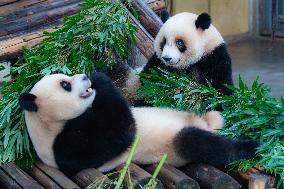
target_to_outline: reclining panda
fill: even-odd
[[[258,143],[250,140],[242,141],[229,139],[214,133],[216,129],[220,129],[224,121],[218,112],[211,111],[200,117],[194,114],[162,108],[143,107],[137,108],[130,107],[118,90],[107,76],[101,73],[96,73],[90,78],[83,74],[75,75],[71,77],[61,74],[57,74],[46,76],[36,83],[30,92],[21,95],[19,101],[20,105],[25,111],[25,119],[29,135],[39,158],[48,165],[58,168],[70,176],[83,169],[92,167],[104,172],[111,170],[126,161],[129,149],[136,135],[140,136],[140,142],[136,150],[133,161],[139,164],[149,164],[158,162],[164,154],[168,155],[167,163],[176,166],[182,166],[189,162],[200,162],[210,164],[217,167],[224,166],[233,161],[254,157]]]

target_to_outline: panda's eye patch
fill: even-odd
[[[176,45],[178,48],[180,52],[184,52],[186,49],[186,47],[183,40],[179,39],[176,40]]]
[[[66,91],[70,92],[71,90],[71,83],[66,81],[61,81],[60,84],[62,88]]]
[[[163,40],[160,45],[161,50],[163,50],[164,47],[166,43],[166,38],[163,38]]]

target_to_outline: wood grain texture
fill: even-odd
[[[102,182],[107,181],[105,182],[109,181],[107,177],[96,169],[92,168],[88,168],[90,169],[87,169],[80,171],[77,175],[72,178],[80,187],[85,188],[94,183],[97,183],[99,186]]]
[[[129,10],[125,8],[128,13],[129,14],[132,21],[137,27],[138,29],[137,33],[135,34],[136,38],[136,45],[137,47],[144,56],[148,59],[154,54],[154,52],[153,43],[154,39],[140,23],[132,14]]]
[[[6,22],[4,21],[0,23],[0,36],[8,35],[13,34],[17,32],[24,31],[28,33],[30,31],[36,28],[45,27],[43,26],[49,25],[66,15],[70,15],[75,13],[78,12],[79,8],[79,3],[74,3],[76,4],[72,4],[65,6],[42,12],[28,16],[16,19],[9,21],[9,20]]]
[[[19,184],[8,175],[7,174],[6,172],[1,169],[0,170],[0,188],[3,189],[1,188],[8,189],[23,189],[23,188],[19,186]]]
[[[52,167],[46,165],[41,162],[36,162],[35,165],[37,168],[43,172],[55,182],[61,187],[64,188],[66,188],[78,189],[81,188],[70,179],[66,176],[60,171],[59,170]]]
[[[6,163],[1,165],[1,168],[14,180],[23,188],[28,189],[32,188],[35,189],[43,189],[43,187],[39,184],[31,177],[17,166],[13,163]]]
[[[227,174],[217,169],[212,166],[203,164],[190,164],[182,168],[182,171],[189,176],[194,179],[198,182],[201,188],[219,189],[223,188],[230,189],[237,189],[241,188],[241,186],[237,181]]]
[[[23,47],[31,47],[40,43],[44,38],[43,34],[43,30],[39,30],[28,34],[24,34],[10,39],[0,41],[0,61],[10,60],[11,59],[20,56],[20,55],[22,51]]]
[[[31,6],[10,12],[6,15],[2,15],[1,21],[6,23],[21,18],[37,14],[43,12],[44,12],[57,8],[66,6],[72,4],[80,2],[82,2],[82,0],[67,0],[69,1],[63,0],[47,0],[42,2],[41,2]]]
[[[149,173],[137,165],[133,163],[131,163],[129,167],[131,180],[133,185],[135,189],[139,189],[143,188],[148,184],[152,177]],[[164,189],[164,187],[160,180],[156,179],[157,184],[155,188]],[[124,165],[119,166],[116,170],[120,170],[124,168],[123,167]],[[127,184],[126,180],[127,180],[126,178],[124,184],[125,188],[127,188]]]
[[[162,22],[160,18],[155,13],[147,4],[144,0],[131,0],[131,3],[133,7],[137,12],[139,17],[139,20],[144,28],[149,32],[152,37],[155,37],[160,29],[162,25]]]
[[[158,175],[158,177],[162,182],[167,189],[182,189],[187,188],[194,189],[198,189],[200,188],[198,183],[194,180],[179,170],[171,166],[167,165],[163,165]],[[156,168],[157,165],[150,165],[152,166],[147,166],[145,169],[151,173],[153,173]]]
[[[1,6],[0,9],[0,16],[3,16],[15,11],[23,9],[37,4],[41,2],[47,1],[45,0],[17,0],[17,1],[13,3],[7,4],[5,6]]]
[[[47,175],[38,168],[35,166],[34,165],[28,173],[39,183],[45,188],[48,189],[61,189],[61,187]]]
[[[1,6],[13,3],[17,1],[18,0],[1,0],[0,2],[0,6]]]

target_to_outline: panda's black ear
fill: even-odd
[[[37,112],[38,107],[37,106],[35,100],[37,97],[34,95],[30,93],[24,93],[20,95],[19,100],[19,104],[21,108],[27,111],[36,112]]]
[[[164,24],[167,20],[168,20],[170,16],[169,12],[165,9],[164,8],[161,12],[161,19]]]
[[[209,14],[207,13],[203,13],[199,15],[195,23],[197,29],[198,28],[202,28],[200,29],[205,30],[209,28],[211,23],[211,18]]]

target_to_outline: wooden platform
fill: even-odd
[[[236,189],[243,188],[256,189],[264,189],[273,188],[274,180],[270,177],[258,173],[250,174],[247,179],[247,182],[243,186],[236,181],[233,177],[209,165],[197,164],[190,164],[180,170],[168,165],[164,165],[160,172],[157,180],[158,188],[175,189],[197,189],[201,188],[220,189],[222,188],[227,189]],[[68,177],[58,170],[48,166],[40,162],[36,162],[30,171],[25,172],[18,167],[13,163],[9,163],[5,164],[0,167],[0,188],[31,189],[40,189],[44,188],[51,189],[60,189],[64,188],[69,189],[85,188],[94,183],[97,183],[98,185],[109,178],[94,168],[87,169],[80,172],[74,177]],[[130,173],[134,187],[135,188],[143,187],[151,179],[151,175],[155,169],[156,165],[147,166],[142,168],[135,164],[130,164]],[[119,171],[120,169],[115,170]]]
[[[78,4],[83,0],[0,0],[0,61],[8,61],[19,56],[23,46],[32,46],[38,44],[44,37],[42,33],[44,29],[50,29],[54,26],[62,24],[60,19],[65,15],[73,14],[80,10]],[[243,178],[237,173],[232,174],[238,181],[231,176],[220,170],[208,165],[196,164],[192,164],[180,169],[175,168],[167,165],[163,166],[157,180],[159,188],[175,189],[196,189],[200,188],[221,189],[231,189],[244,188],[257,189],[272,188],[275,181],[270,177],[256,173],[246,174]],[[79,188],[85,188],[91,184],[108,178],[97,170],[93,168],[87,169],[80,172],[72,178],[68,177],[58,170],[45,165],[40,162],[36,162],[31,169],[25,172],[18,167],[13,163],[3,164],[0,168],[0,188],[30,189],[45,188],[68,188],[72,189]],[[139,19],[134,17],[124,4],[121,4],[128,12],[132,20],[137,26],[139,30],[136,35],[137,39],[137,46],[133,46],[134,56],[132,60],[142,55],[144,59],[148,59],[154,54],[153,45],[153,40],[162,25],[160,18],[158,16],[161,9],[165,8],[165,4],[164,0],[131,0],[132,5],[138,11]],[[136,188],[147,183],[155,169],[155,165],[146,166],[142,168],[136,164],[131,164],[130,169],[133,184]]]

